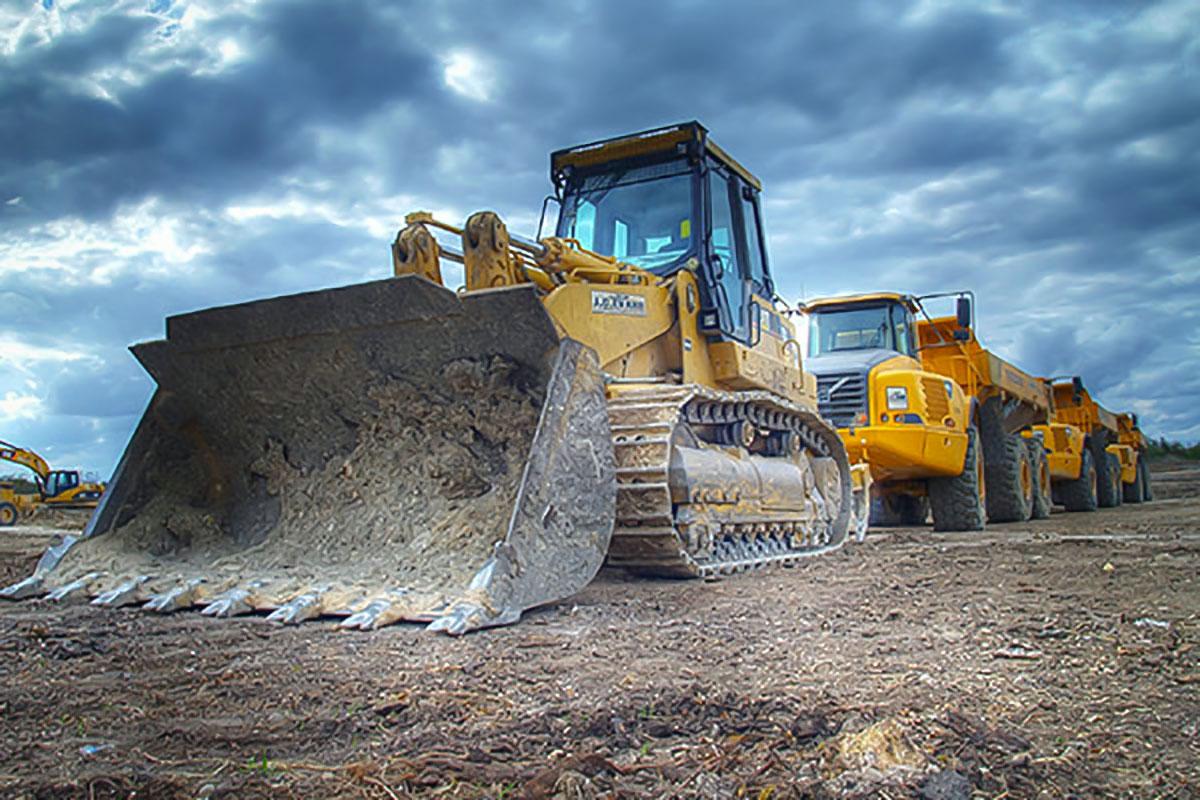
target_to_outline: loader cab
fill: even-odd
[[[915,357],[916,349],[914,305],[907,297],[899,295],[880,295],[868,298],[837,301],[819,301],[808,307],[809,325],[809,357],[818,357],[838,353],[885,350],[911,357]]]
[[[693,122],[559,151],[551,155],[551,170],[561,208],[555,235],[578,241],[582,248],[615,258],[665,277],[685,268],[696,272],[701,291],[700,329],[715,340],[732,340],[752,345],[761,337],[762,313],[753,297],[772,298],[775,290],[769,272],[761,217],[759,181],[709,139],[705,128]]]

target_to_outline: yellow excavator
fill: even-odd
[[[692,122],[561,150],[551,155],[551,173],[561,210],[555,235],[529,240],[510,233],[494,212],[477,212],[460,228],[419,212],[410,214],[392,246],[393,278],[169,317],[165,338],[131,348],[158,387],[83,538],[47,550],[33,576],[0,592],[7,597],[91,598],[99,606],[139,604],[156,612],[197,606],[213,617],[263,610],[282,623],[338,615],[344,627],[368,629],[407,619],[451,634],[516,621],[524,610],[571,596],[590,581],[603,563],[658,576],[705,577],[789,562],[838,547],[859,524],[866,470],[851,471],[841,438],[816,412],[815,379],[803,372],[794,328],[776,299],[760,217],[760,182]],[[442,268],[461,263],[466,286],[454,292],[443,285]]]
[[[82,480],[78,470],[53,470],[47,461],[35,451],[0,440],[0,461],[7,461],[28,468],[35,475],[36,494],[32,496],[32,502],[27,498],[18,496],[10,483],[0,495],[0,526],[12,526],[25,513],[36,510],[39,506],[70,509],[93,509],[97,507],[105,488],[103,483]]]

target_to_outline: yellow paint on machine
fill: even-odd
[[[1041,438],[1045,451],[1052,481],[1074,480],[1080,477],[1083,455],[1084,437],[1080,431],[1073,426],[1059,423],[1035,425],[1021,435],[1026,438]]]

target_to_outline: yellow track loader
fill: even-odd
[[[159,386],[83,539],[48,550],[32,577],[2,591],[8,597],[88,598],[104,606],[138,604],[157,612],[196,606],[214,617],[264,610],[283,623],[337,614],[345,627],[370,629],[402,619],[451,633],[514,622],[527,609],[568,597],[586,585],[604,562],[641,573],[682,577],[719,575],[793,560],[841,546],[854,522],[852,474],[841,439],[815,412],[815,380],[804,374],[792,325],[776,304],[759,215],[759,181],[711,141],[702,125],[689,123],[554,152],[550,164],[561,211],[555,236],[523,240],[488,211],[472,215],[461,228],[415,212],[392,244],[394,277],[359,285],[205,310],[167,319],[165,339],[132,348]],[[446,262],[462,264],[466,286],[456,292],[441,285]]]

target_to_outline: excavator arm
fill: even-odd
[[[45,481],[51,471],[49,464],[46,460],[36,453],[6,441],[0,440],[0,460],[5,460],[29,468],[37,475],[39,487],[44,486]]]

